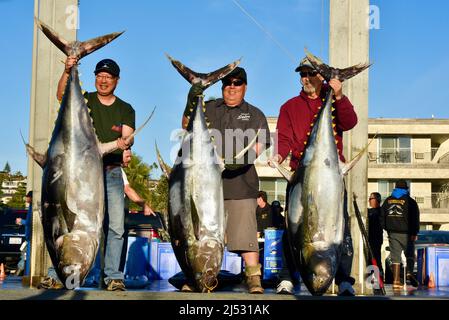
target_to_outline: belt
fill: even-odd
[[[104,168],[105,171],[109,171],[114,169],[118,167],[121,167],[121,165],[105,165]]]

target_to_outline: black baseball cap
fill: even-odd
[[[226,82],[225,81],[233,78],[242,80],[246,85],[247,83],[247,75],[245,69],[240,67],[236,67],[234,70],[222,79],[222,82]]]
[[[118,77],[120,73],[120,69],[118,65],[114,60],[110,59],[103,59],[97,63],[94,73],[96,75],[100,72],[106,72],[114,76]]]

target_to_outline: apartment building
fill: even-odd
[[[368,132],[369,138],[375,138],[368,148],[368,193],[377,191],[381,194],[383,199],[389,195],[394,187],[394,182],[398,179],[405,179],[409,182],[411,196],[415,198],[421,210],[421,229],[434,229],[449,230],[449,120],[439,119],[389,119],[377,118],[368,120]],[[266,159],[271,152],[271,148],[256,161],[256,168],[260,178],[260,188],[268,193],[268,201],[279,200],[284,206],[286,182],[275,169],[266,166]],[[276,125],[277,117],[269,117],[268,122],[271,131],[274,132]]]

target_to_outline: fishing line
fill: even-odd
[[[256,24],[259,28],[263,32],[281,49],[289,58],[295,65],[297,62],[293,54],[285,47],[278,41],[276,39],[269,31],[265,28],[248,12],[243,8],[237,0],[232,0],[233,3],[251,20]]]

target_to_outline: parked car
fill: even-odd
[[[431,246],[448,245],[449,247],[449,231],[431,230],[423,230],[418,233],[418,238],[415,243],[415,261],[414,272],[416,277],[417,269],[417,262],[416,255],[417,250],[423,248]],[[390,255],[388,255],[385,260],[385,270],[384,283],[392,283],[393,280]],[[401,262],[401,280],[404,279],[403,266]],[[390,249],[387,247],[387,252]]]
[[[5,263],[7,271],[11,270],[16,268],[21,254],[20,247],[25,241],[25,225],[16,225],[16,219],[19,218],[26,219],[27,210],[7,208],[2,208],[0,211],[0,262]]]

